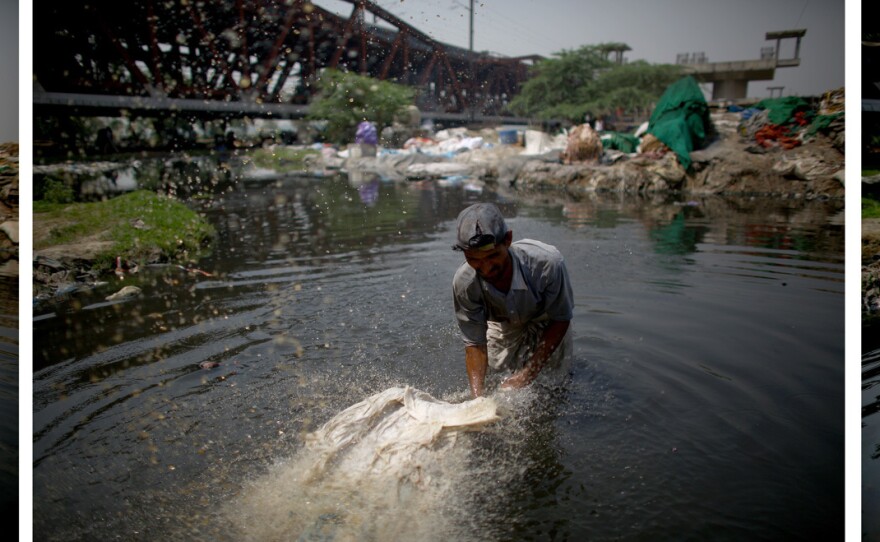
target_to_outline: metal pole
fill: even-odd
[[[470,21],[469,44],[469,49],[472,53],[473,49],[473,28],[474,6],[474,0],[470,0]]]
[[[469,39],[469,51],[473,53],[473,28],[474,6],[474,0],[470,0],[470,11],[469,16],[470,20]],[[474,103],[475,96],[469,93],[468,97],[469,105],[468,109],[471,122],[472,122],[475,114]],[[473,90],[475,89],[473,60],[471,57],[469,69],[469,79],[470,79],[468,87]]]

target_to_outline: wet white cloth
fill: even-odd
[[[315,456],[315,463],[309,473],[310,477],[319,476],[335,461],[343,462],[348,472],[360,471],[373,474],[391,472],[401,478],[408,477],[416,483],[418,470],[413,463],[414,455],[419,449],[449,446],[460,432],[474,429],[498,420],[495,400],[484,397],[456,404],[441,401],[422,391],[409,387],[394,387],[372,396],[342,411],[306,438],[308,448]]]
[[[301,540],[401,540],[440,541],[455,539],[445,532],[452,523],[448,517],[450,503],[459,503],[458,490],[472,478],[469,441],[457,438],[464,432],[477,430],[499,419],[496,399],[483,397],[459,403],[447,403],[411,387],[392,387],[344,409],[318,429],[305,437],[305,446],[292,458],[276,465],[264,476],[254,481],[224,511],[236,529],[235,538],[243,541],[266,542]]]

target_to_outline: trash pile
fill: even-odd
[[[363,139],[360,126],[355,144],[342,151],[322,146],[322,168],[377,174],[382,180],[469,179],[474,183],[484,180],[514,183],[526,162],[533,161],[586,168],[635,162],[641,166],[666,171],[662,180],[642,179],[641,183],[650,189],[679,185],[687,174],[692,174],[693,153],[715,144],[721,137],[713,121],[718,117],[707,104],[702,90],[693,77],[687,76],[669,86],[656,105],[649,120],[632,133],[603,130],[588,123],[576,125],[553,136],[539,130],[484,129],[476,132],[462,128],[442,130],[436,133],[424,133],[406,140],[400,148],[379,148],[373,158],[358,150]],[[844,131],[844,92],[840,89],[825,94],[818,110],[803,98],[791,97],[764,100],[748,108],[730,105],[724,113],[740,115],[737,134],[752,143],[747,150],[754,154],[766,153],[775,148],[790,150],[802,145],[820,131],[834,139],[835,148],[842,154]],[[545,172],[537,184],[549,184],[560,171],[552,166],[531,164],[528,170]],[[562,177],[574,178],[572,172],[564,171]],[[609,185],[624,186],[615,178]],[[584,171],[582,177],[597,173]]]
[[[377,147],[374,153],[365,153],[362,138],[356,138],[355,143],[342,150],[326,144],[316,144],[311,147],[319,151],[317,160],[311,167],[326,172],[336,170],[349,173],[350,177],[377,176],[384,181],[413,181],[436,179],[446,183],[463,184],[478,190],[483,179],[497,178],[499,169],[506,160],[520,156],[526,157],[549,152],[554,154],[550,158],[556,161],[565,144],[565,137],[551,137],[538,130],[523,130],[515,143],[503,143],[499,135],[501,130],[492,129],[472,130],[461,127],[441,130],[430,134],[426,133],[408,138],[400,148]]]
[[[315,144],[321,155],[312,166],[324,173],[337,169],[356,180],[413,181],[433,179],[445,184],[461,184],[470,190],[481,191],[486,182],[525,190],[552,187],[581,192],[598,191],[648,192],[683,190],[698,193],[717,193],[740,189],[750,193],[820,195],[837,198],[843,191],[844,89],[826,92],[819,105],[798,97],[767,99],[747,108],[738,106],[710,107],[696,81],[689,75],[670,85],[658,101],[649,120],[632,133],[602,130],[586,122],[551,134],[539,130],[505,127],[476,130],[454,128],[437,131],[423,130],[395,148],[382,147],[382,137],[374,154],[363,152],[365,138],[361,133],[354,144],[343,150],[324,144]],[[810,148],[809,156],[773,151],[792,151],[806,144],[820,133],[831,140]],[[808,182],[799,186],[784,182],[792,178]],[[749,176],[748,171],[763,171],[760,176]],[[744,178],[752,179],[745,184],[738,181]]]
[[[844,108],[844,88],[824,93],[818,108],[814,107],[801,97],[787,97],[762,100],[750,108],[728,108],[740,113],[742,120],[739,126],[740,136],[748,140],[753,141],[757,144],[749,148],[749,152],[762,153],[768,149],[777,148],[790,150],[803,144],[817,133],[822,132],[831,138],[836,148],[843,151],[845,123]]]
[[[596,131],[587,124],[581,124],[573,128],[568,136],[566,147],[562,154],[562,159],[565,164],[570,164],[576,162],[585,162],[589,161],[596,162],[600,159],[603,152],[603,147],[602,140]]]

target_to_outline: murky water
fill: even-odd
[[[880,519],[875,512],[880,506],[880,485],[876,484],[880,477],[880,406],[880,394],[878,386],[880,382],[880,322],[874,317],[863,322],[862,335],[862,423],[861,437],[862,449],[861,458],[862,516],[861,514],[863,539],[872,540],[880,538]]]
[[[401,183],[328,177],[255,183],[191,204],[202,209],[221,234],[215,252],[198,266],[211,276],[174,267],[152,268],[34,315],[34,537],[41,540],[238,540],[270,533],[248,510],[325,510],[308,530],[281,535],[284,540],[347,540],[353,523],[368,520],[357,539],[386,539],[379,526],[396,525],[395,539],[519,540],[712,540],[841,538],[844,524],[844,239],[842,203],[750,199],[681,201],[605,195],[572,202],[553,196],[526,199],[433,182]],[[302,457],[304,436],[345,408],[391,386],[412,386],[452,403],[468,399],[462,347],[452,313],[451,279],[463,256],[450,250],[453,218],[468,202],[497,201],[509,218],[515,238],[530,237],[556,244],[567,260],[576,299],[574,372],[567,390],[554,396],[529,392],[495,425],[461,436],[454,451],[432,458],[431,506],[414,515],[405,505],[420,497],[419,489],[401,483],[396,506],[363,508],[377,495],[345,485],[323,493],[309,490],[290,472]],[[111,303],[103,298],[127,283],[143,288],[140,299]]]
[[[5,513],[5,517],[13,517],[17,527],[19,501],[18,496],[19,478],[18,474],[19,448],[19,426],[18,422],[19,406],[19,359],[18,276],[0,274],[0,412],[2,416],[0,420],[0,509]]]

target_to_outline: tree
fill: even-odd
[[[546,119],[564,119],[581,123],[586,113],[596,116],[605,115],[621,109],[630,112],[643,111],[650,108],[662,94],[667,86],[681,77],[680,67],[666,64],[653,65],[641,60],[626,64],[618,65],[607,60],[608,43],[553,54],[556,58],[544,60],[534,66],[532,75],[511,103],[510,109],[518,114]],[[615,47],[626,47],[622,43]]]
[[[643,111],[651,108],[670,85],[682,77],[681,66],[666,64],[653,65],[640,60],[631,63],[615,66],[601,74],[595,83],[595,100],[589,104],[589,109],[599,114],[607,114],[620,108],[626,111]]]
[[[357,125],[364,120],[375,122],[379,131],[393,122],[396,116],[404,112],[406,107],[414,102],[414,91],[408,87],[398,84],[327,68],[320,76],[317,82],[318,92],[316,99],[311,104],[308,117],[313,120],[328,121],[324,139],[338,143],[350,142],[354,137]]]
[[[530,77],[524,84],[521,91],[510,103],[510,109],[517,114],[542,118],[582,118],[587,111],[583,105],[592,101],[594,84],[597,72],[612,66],[598,46],[584,46],[576,50],[564,50],[553,54],[554,58],[541,61],[535,64]]]

